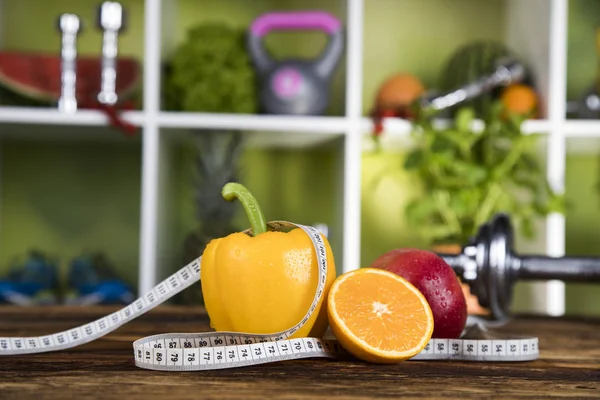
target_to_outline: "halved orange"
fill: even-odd
[[[374,268],[363,268],[340,275],[333,283],[328,294],[328,314],[330,326],[335,337],[348,352],[364,361],[385,364],[396,363],[410,358],[422,351],[431,338],[434,325],[433,315],[430,306],[421,292],[407,280],[391,272]]]

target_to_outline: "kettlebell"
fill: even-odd
[[[330,81],[334,71],[343,51],[344,45],[342,26],[339,20],[330,14],[323,12],[315,11],[313,12],[284,12],[266,13],[254,20],[250,28],[247,41],[248,50],[252,61],[258,73],[260,84],[259,94],[261,107],[266,114],[322,115],[328,106]],[[295,59],[275,60],[263,46],[263,38],[270,32],[275,30],[320,30],[328,34],[329,38],[326,48],[318,58],[313,60]]]

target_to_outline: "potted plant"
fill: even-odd
[[[165,67],[165,77],[163,91],[165,108],[174,111],[253,114],[258,108],[255,72],[245,48],[245,29],[237,28],[218,22],[208,22],[192,27]],[[183,245],[183,262],[188,263],[199,257],[210,240],[237,231],[233,224],[235,205],[222,199],[221,190],[225,183],[238,180],[240,160],[244,147],[243,133],[238,131],[208,130],[196,129],[192,131],[195,144],[191,149],[194,155],[193,171],[194,201],[196,208],[197,228],[188,234]],[[200,285],[196,285],[194,290],[187,290],[182,293],[184,303],[201,304],[203,300]]]
[[[406,205],[407,220],[427,241],[436,251],[460,250],[460,246],[475,234],[479,226],[486,222],[497,212],[509,212],[517,230],[527,238],[535,237],[534,221],[552,212],[563,212],[563,197],[555,193],[549,185],[536,152],[540,134],[523,134],[520,126],[527,116],[507,112],[502,103],[498,101],[492,105],[484,115],[481,126],[476,127],[474,109],[465,106],[458,110],[448,126],[441,126],[435,123],[431,115],[420,114],[415,119],[412,135],[415,145],[406,158],[404,168],[416,177],[421,187],[419,193]]]

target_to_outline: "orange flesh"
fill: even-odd
[[[335,303],[337,314],[354,336],[363,341],[369,346],[384,351],[400,352],[412,350],[423,340],[423,336],[431,323],[423,309],[428,306],[423,304],[423,300],[401,281],[379,274],[369,273],[354,276],[342,282],[335,294]]]

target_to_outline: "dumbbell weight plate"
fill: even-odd
[[[513,283],[511,277],[512,257],[513,235],[512,227],[508,216],[504,214],[499,214],[493,218],[491,225],[491,240],[489,244],[488,288],[490,299],[490,308],[495,319],[502,320],[509,318],[512,295],[512,289]]]

